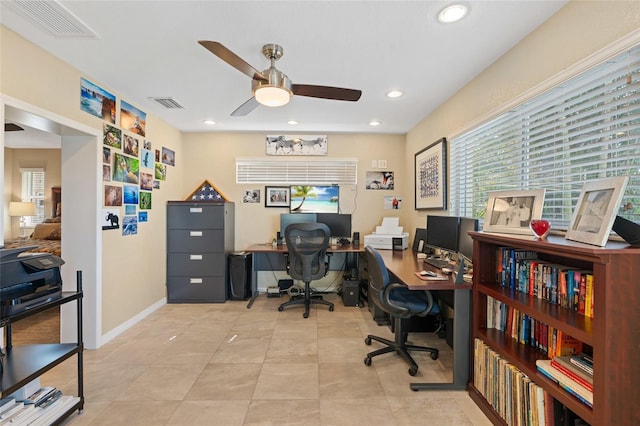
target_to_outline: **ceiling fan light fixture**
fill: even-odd
[[[468,11],[468,6],[461,4],[453,4],[441,10],[441,11],[438,15],[438,21],[442,23],[453,23],[458,21],[462,19],[467,15]]]
[[[273,107],[277,107],[285,105],[290,101],[291,96],[291,92],[281,87],[265,85],[262,85],[255,90],[254,95],[257,101],[261,104],[267,106]]]

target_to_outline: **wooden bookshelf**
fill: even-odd
[[[547,391],[553,398],[592,425],[640,425],[639,395],[640,367],[637,350],[640,341],[640,248],[629,247],[626,243],[610,242],[604,248],[570,241],[554,236],[542,241],[528,236],[470,232],[474,242],[474,260],[472,339],[478,338]],[[594,386],[593,409],[582,403],[537,371],[535,361],[540,358],[547,358],[546,354],[532,347],[520,344],[494,329],[487,329],[487,296],[497,300],[580,340],[593,349],[594,371]],[[500,247],[506,247],[536,251],[541,260],[594,271],[594,318],[589,318],[572,310],[502,287],[497,277],[497,252]],[[473,384],[473,375],[469,386],[470,396],[495,424],[506,424]]]

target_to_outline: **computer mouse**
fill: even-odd
[[[432,271],[428,271],[424,270],[420,272],[421,277],[422,276],[426,276],[435,277],[438,275],[434,272]]]

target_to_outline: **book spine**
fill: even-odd
[[[593,384],[585,380],[581,377],[577,375],[556,361],[552,359],[551,362],[551,366],[569,378],[580,384],[586,388],[593,392]]]

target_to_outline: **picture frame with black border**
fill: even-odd
[[[414,155],[415,210],[432,209],[447,210],[447,143],[446,138],[441,138],[436,142],[421,150]]]
[[[265,195],[264,199],[265,207],[288,208],[290,207],[290,186],[265,186]]]

